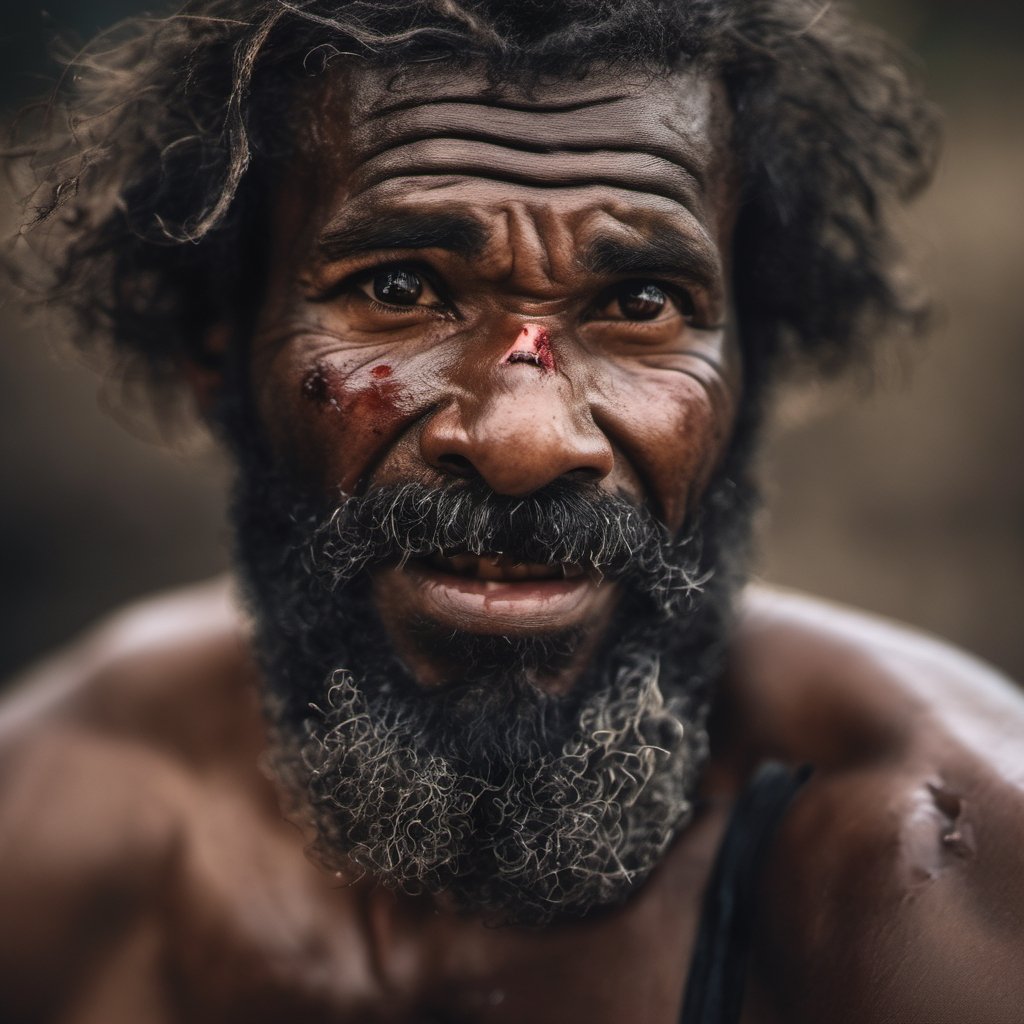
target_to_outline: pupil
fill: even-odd
[[[619,297],[620,308],[627,318],[635,320],[648,320],[657,316],[663,309],[667,301],[667,297],[664,291],[655,284],[627,284],[621,291]]]
[[[397,269],[378,272],[373,278],[373,288],[375,297],[380,301],[388,304],[409,306],[414,305],[422,294],[423,287],[420,278],[414,273],[408,270]]]

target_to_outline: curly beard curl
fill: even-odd
[[[305,737],[283,731],[275,765],[278,774],[296,793],[305,790],[316,836],[312,851],[324,865],[350,876],[366,873],[385,885],[406,892],[446,896],[457,908],[476,912],[492,923],[543,925],[559,917],[578,917],[595,907],[617,904],[658,863],[675,835],[692,817],[691,795],[707,753],[706,731],[682,697],[665,700],[660,688],[658,660],[636,649],[626,654],[610,685],[589,692],[576,713],[577,728],[558,750],[545,750],[552,699],[524,684],[509,702],[512,714],[494,715],[493,702],[466,693],[438,702],[425,714],[420,702],[399,695],[369,696],[347,671],[334,672],[325,702],[306,723]],[[434,728],[441,715],[457,728]]]

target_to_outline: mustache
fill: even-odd
[[[696,528],[676,538],[649,511],[621,495],[609,493],[592,484],[558,480],[525,497],[500,496],[478,480],[438,488],[416,483],[380,487],[360,496],[350,496],[317,525],[302,552],[305,568],[330,590],[345,585],[369,569],[434,556],[449,557],[460,554],[501,556],[514,562],[573,567],[600,579],[624,581],[633,593],[650,599],[656,610],[666,615],[678,614],[710,578],[710,572],[702,571],[700,546]]]

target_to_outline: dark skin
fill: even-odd
[[[694,81],[683,91],[647,81],[602,80],[547,90],[539,101],[512,94],[488,98],[481,80],[420,74],[396,83],[390,74],[364,72],[338,84],[348,103],[326,97],[324,122],[348,115],[327,154],[319,147],[306,174],[285,185],[276,264],[251,345],[251,382],[259,415],[279,456],[328,493],[412,481],[437,485],[477,475],[499,494],[526,495],[559,478],[586,480],[650,506],[677,531],[725,449],[738,399],[739,353],[727,329],[726,246],[733,211],[731,167],[724,142],[729,116],[712,83]],[[581,581],[522,581],[510,566],[481,571],[507,586],[473,594],[446,574],[410,566],[374,575],[375,600],[393,642],[424,684],[443,678],[445,666],[416,646],[407,629],[411,618],[424,615],[441,628],[517,635],[584,626],[583,659],[599,638],[615,600],[614,588]],[[564,688],[571,676],[548,682]]]
[[[266,744],[245,623],[220,583],[133,609],[49,665],[7,703],[0,734],[0,1019],[115,1024],[122,1021],[650,1022],[677,1020],[702,895],[730,808],[752,767],[767,756],[817,767],[785,821],[764,874],[745,1022],[1016,1021],[1024,1004],[1020,871],[1024,702],[989,670],[929,639],[803,598],[748,589],[719,692],[700,812],[647,883],[623,907],[541,930],[485,927],[428,899],[391,895],[367,879],[349,887],[305,858],[307,837],[281,817],[276,791],[257,764]],[[739,402],[739,349],[728,328],[727,267],[735,188],[727,146],[728,112],[713,82],[604,79],[547,87],[535,97],[485,94],[480,78],[421,71],[385,89],[385,77],[365,70],[344,83],[348,104],[328,95],[319,111],[332,142],[283,186],[270,273],[249,355],[251,393],[276,453],[327,493],[407,480],[440,483],[475,472],[501,493],[526,494],[565,474],[645,501],[677,529],[722,456]],[[466,630],[528,633],[573,623],[585,627],[584,655],[600,638],[617,601],[614,588],[531,576],[499,562],[469,585],[442,567],[378,573],[373,595],[391,638],[423,686],[437,685],[447,666],[404,627],[412,610]],[[578,665],[542,684],[568,690]]]

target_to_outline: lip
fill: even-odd
[[[412,616],[427,619],[445,628],[483,634],[527,635],[561,631],[587,623],[611,601],[616,586],[609,582],[599,583],[584,575],[563,579],[484,579],[447,572],[423,561],[411,561],[404,566],[387,568],[375,573],[374,586],[378,598]]]

